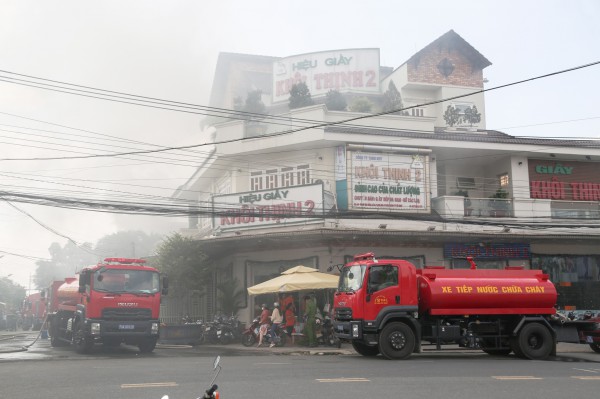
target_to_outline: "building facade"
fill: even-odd
[[[214,275],[216,283],[236,277],[243,289],[276,276],[290,267],[301,265],[335,273],[334,265],[343,263],[355,254],[374,251],[377,256],[405,258],[417,265],[443,265],[450,268],[468,268],[466,257],[472,255],[480,268],[502,268],[508,266],[539,268],[550,274],[559,291],[558,308],[600,312],[600,145],[593,141],[522,138],[486,129],[483,70],[492,63],[452,30],[431,43],[396,69],[379,65],[379,49],[347,49],[297,55],[283,58],[229,54],[221,54],[215,75],[211,106],[232,110],[244,92],[260,90],[266,109],[265,115],[232,114],[205,124],[202,136],[209,143],[194,175],[173,195],[179,201],[187,201],[193,214],[183,234],[195,238],[218,265]],[[358,99],[371,105],[371,112],[328,110],[327,95],[333,90],[344,95],[350,104]],[[314,105],[291,110],[287,108],[291,86],[303,81],[312,93]],[[247,297],[239,318],[246,323],[253,318],[257,303],[272,299]],[[215,293],[211,291],[202,311],[205,317],[216,312]],[[389,109],[390,97],[397,108]]]

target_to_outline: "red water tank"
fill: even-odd
[[[426,269],[418,269],[419,305],[419,312],[434,315],[514,314],[554,314],[557,295],[555,287],[541,270],[506,270],[466,269]]]
[[[68,278],[65,278],[65,282],[59,286],[56,292],[56,297],[58,304],[58,308],[61,309],[74,307],[78,304],[82,302],[83,295],[79,291],[79,281],[78,277],[72,277]]]

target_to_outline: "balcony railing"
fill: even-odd
[[[464,216],[489,217],[513,217],[513,199],[497,199],[475,198],[464,199]]]
[[[562,201],[542,199],[522,198],[505,199],[487,198],[466,198],[458,196],[440,196],[432,199],[432,208],[442,216],[450,218],[517,218],[541,220],[562,219],[575,219],[596,220],[600,219],[600,202],[570,201]]]

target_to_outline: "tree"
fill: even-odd
[[[307,85],[303,82],[301,82],[293,85],[290,91],[289,104],[289,109],[295,109],[309,106],[314,105],[314,101],[312,99],[311,94]]]
[[[449,105],[446,110],[443,116],[444,120],[445,120],[447,125],[451,127],[452,127],[457,124],[461,121],[461,117],[458,110],[453,106]]]
[[[48,250],[51,258],[49,261],[36,261],[37,268],[33,279],[36,286],[39,289],[47,288],[54,281],[63,280],[64,278],[73,276],[84,267],[98,263],[98,256],[93,252],[91,243],[86,243],[79,245],[69,241],[63,247],[58,243],[52,243]]]
[[[349,106],[349,110],[353,112],[358,112],[367,113],[372,112],[373,106],[373,104],[368,98],[364,97],[357,97],[352,100],[352,101]]]
[[[218,305],[221,312],[227,315],[236,315],[239,310],[243,307],[242,303],[246,292],[238,288],[239,284],[237,278],[234,278],[217,285],[218,293]]]
[[[2,277],[0,280],[0,302],[5,303],[7,306],[6,310],[11,312],[20,308],[24,298],[25,298],[26,292],[25,288],[21,286],[16,284],[11,280],[7,277]]]
[[[337,111],[345,111],[347,107],[347,102],[345,96],[337,90],[330,90],[326,95],[325,104],[328,110]]]
[[[396,110],[401,110],[403,107],[402,99],[401,98],[401,93],[397,89],[393,81],[390,81],[388,85],[388,90],[384,94],[382,109],[385,112]],[[391,114],[402,114],[400,115],[409,114],[406,112],[395,112]]]
[[[255,115],[244,115],[249,120],[258,120],[263,119],[266,112],[266,107],[262,100],[262,91],[257,89],[252,91],[248,92],[242,111],[252,114],[257,114]]]
[[[481,115],[478,111],[476,106],[474,105],[471,107],[469,107],[465,109],[463,118],[466,123],[469,123],[470,126],[473,126],[473,124],[478,124],[481,120]]]
[[[94,251],[101,260],[107,257],[145,258],[154,255],[158,246],[164,237],[155,233],[149,235],[142,231],[136,230],[130,230],[128,231],[120,231],[116,233],[102,237],[96,244]]]
[[[159,246],[155,257],[152,263],[161,271],[167,273],[170,282],[179,289],[177,292],[182,295],[190,290],[197,290],[202,294],[206,286],[212,282],[212,272],[214,269],[213,261],[200,248],[198,242],[178,234],[167,237]]]

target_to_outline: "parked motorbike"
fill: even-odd
[[[318,344],[340,348],[341,347],[341,343],[340,339],[335,336],[334,331],[333,325],[330,317],[326,316],[320,323],[320,331],[317,332],[317,340]]]
[[[228,317],[219,317],[217,321],[216,331],[218,343],[219,342],[222,344],[229,344],[240,339],[241,337],[241,326],[237,316],[232,316]]]
[[[215,373],[211,382],[209,385],[209,389],[207,389],[203,395],[196,399],[219,399],[220,397],[218,390],[218,385],[214,384],[215,381],[221,370],[220,361],[220,356],[217,356],[213,363],[213,369]],[[169,399],[169,395],[165,395],[160,399]]]
[[[251,325],[242,332],[242,344],[247,347],[251,346],[258,342],[259,338],[260,318],[258,317],[253,320]],[[263,344],[267,345],[268,344],[275,343],[275,346],[285,346],[287,339],[287,335],[285,330],[283,324],[280,324],[275,332],[275,336],[272,336],[271,333],[270,328],[263,338]]]

